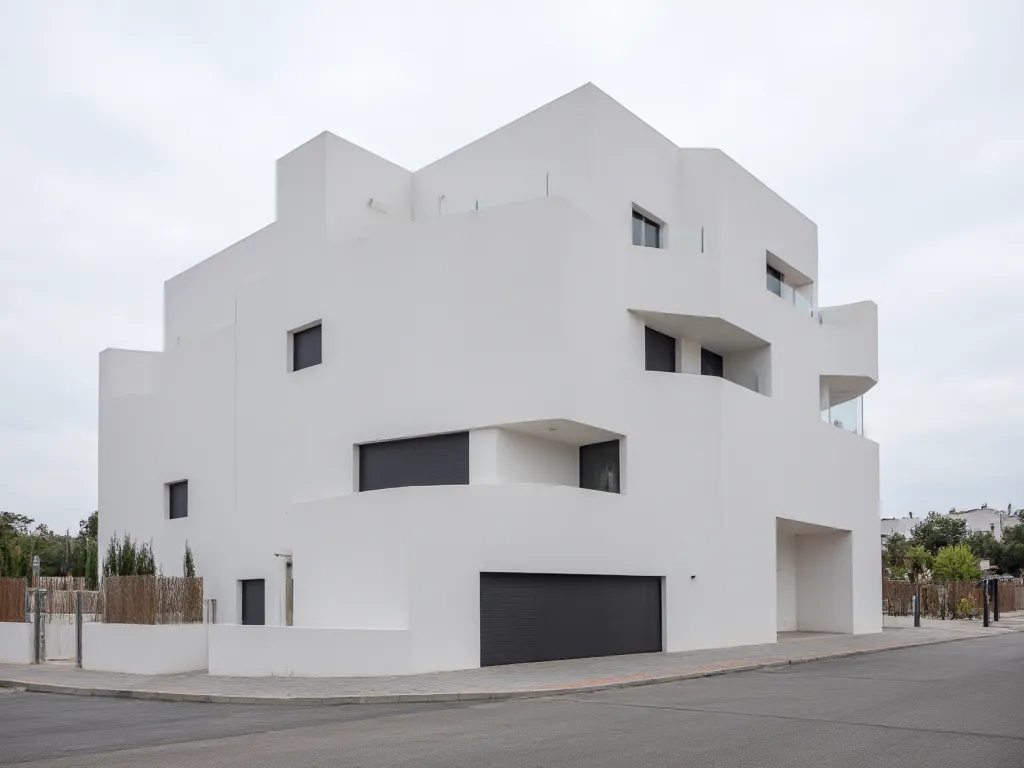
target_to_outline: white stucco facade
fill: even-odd
[[[100,537],[105,542],[115,531],[151,541],[166,574],[179,573],[186,538],[222,624],[240,622],[239,579],[265,579],[267,627],[211,632],[209,665],[228,674],[387,674],[479,666],[481,572],[641,575],[662,578],[664,651],[775,641],[778,629],[879,632],[878,448],[851,419],[835,417],[877,382],[877,312],[873,303],[817,308],[817,227],[718,149],[681,149],[589,84],[414,173],[324,133],[278,160],[276,221],[165,283],[165,346],[159,353],[108,349],[100,357]],[[468,431],[469,484],[359,491],[358,445],[376,441]],[[579,445],[620,440],[620,493],[579,488]],[[317,322],[322,324],[322,364],[290,372],[290,332]],[[676,372],[645,371],[645,326],[676,339]],[[633,210],[661,223],[661,248],[632,245]],[[188,480],[188,516],[169,520],[166,483]],[[701,375],[701,347],[722,356],[723,376]],[[294,576],[293,627],[285,627],[285,562]],[[784,275],[783,290],[766,289],[766,264]],[[329,648],[345,648],[332,665]]]

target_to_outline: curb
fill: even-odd
[[[180,693],[182,692],[88,687],[34,682],[10,678],[0,679],[0,688],[16,688],[32,692],[65,695],[88,696],[194,703],[328,706],[370,704],[475,702],[535,698],[588,693],[683,681],[735,673],[778,668],[813,662],[846,658],[930,645],[936,645],[997,636],[993,634],[910,642],[897,645],[875,646],[786,659],[775,658],[745,663],[727,663],[720,667],[705,667],[683,672],[654,675],[640,674],[593,683],[555,685],[530,689],[492,691],[401,694],[353,694],[321,697],[257,696]],[[1013,629],[1001,634],[1024,631]]]

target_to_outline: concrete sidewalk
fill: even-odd
[[[547,696],[637,686],[849,656],[1024,631],[1024,618],[1014,617],[986,629],[977,622],[944,622],[945,626],[914,628],[886,628],[884,633],[858,636],[805,633],[781,634],[779,643],[666,654],[649,654],[569,660],[405,676],[352,678],[249,678],[215,677],[202,673],[147,676],[79,670],[69,663],[48,663],[40,666],[0,665],[0,687],[22,687],[32,691],[81,695],[215,703],[340,704],[482,700]]]

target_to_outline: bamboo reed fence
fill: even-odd
[[[27,583],[26,579],[0,578],[0,622],[24,622],[26,617],[26,597]]]
[[[37,581],[36,587],[53,592],[60,591],[68,591],[72,592],[86,589],[86,581],[84,577],[60,576],[40,576]]]
[[[76,591],[61,590],[48,592],[46,605],[48,614],[73,615],[76,611]],[[90,591],[81,589],[83,608],[83,614],[98,614],[101,610],[101,604],[98,591]]]
[[[950,582],[945,584],[926,582],[920,584],[921,616],[928,618],[961,619],[981,618],[984,608],[982,589],[977,582]],[[913,598],[917,591],[917,585],[907,581],[883,579],[883,615],[906,616],[913,615]],[[1024,610],[1024,582],[1006,580],[998,582],[1000,613]]]
[[[201,623],[203,619],[203,578],[150,576],[110,576],[103,579],[100,591],[100,599],[104,623],[146,624],[168,624]]]

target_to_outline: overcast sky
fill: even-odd
[[[252,2],[36,2],[0,1],[0,508],[73,529],[96,505],[97,354],[105,347],[160,348],[163,281],[273,220],[273,160],[326,128],[412,170],[590,80],[681,146],[719,146],[819,224],[819,295],[822,306],[871,298],[879,304],[881,384],[866,398],[868,430],[881,445],[883,509],[887,515],[971,506],[1024,506],[1024,81],[1024,2],[642,2]]]

